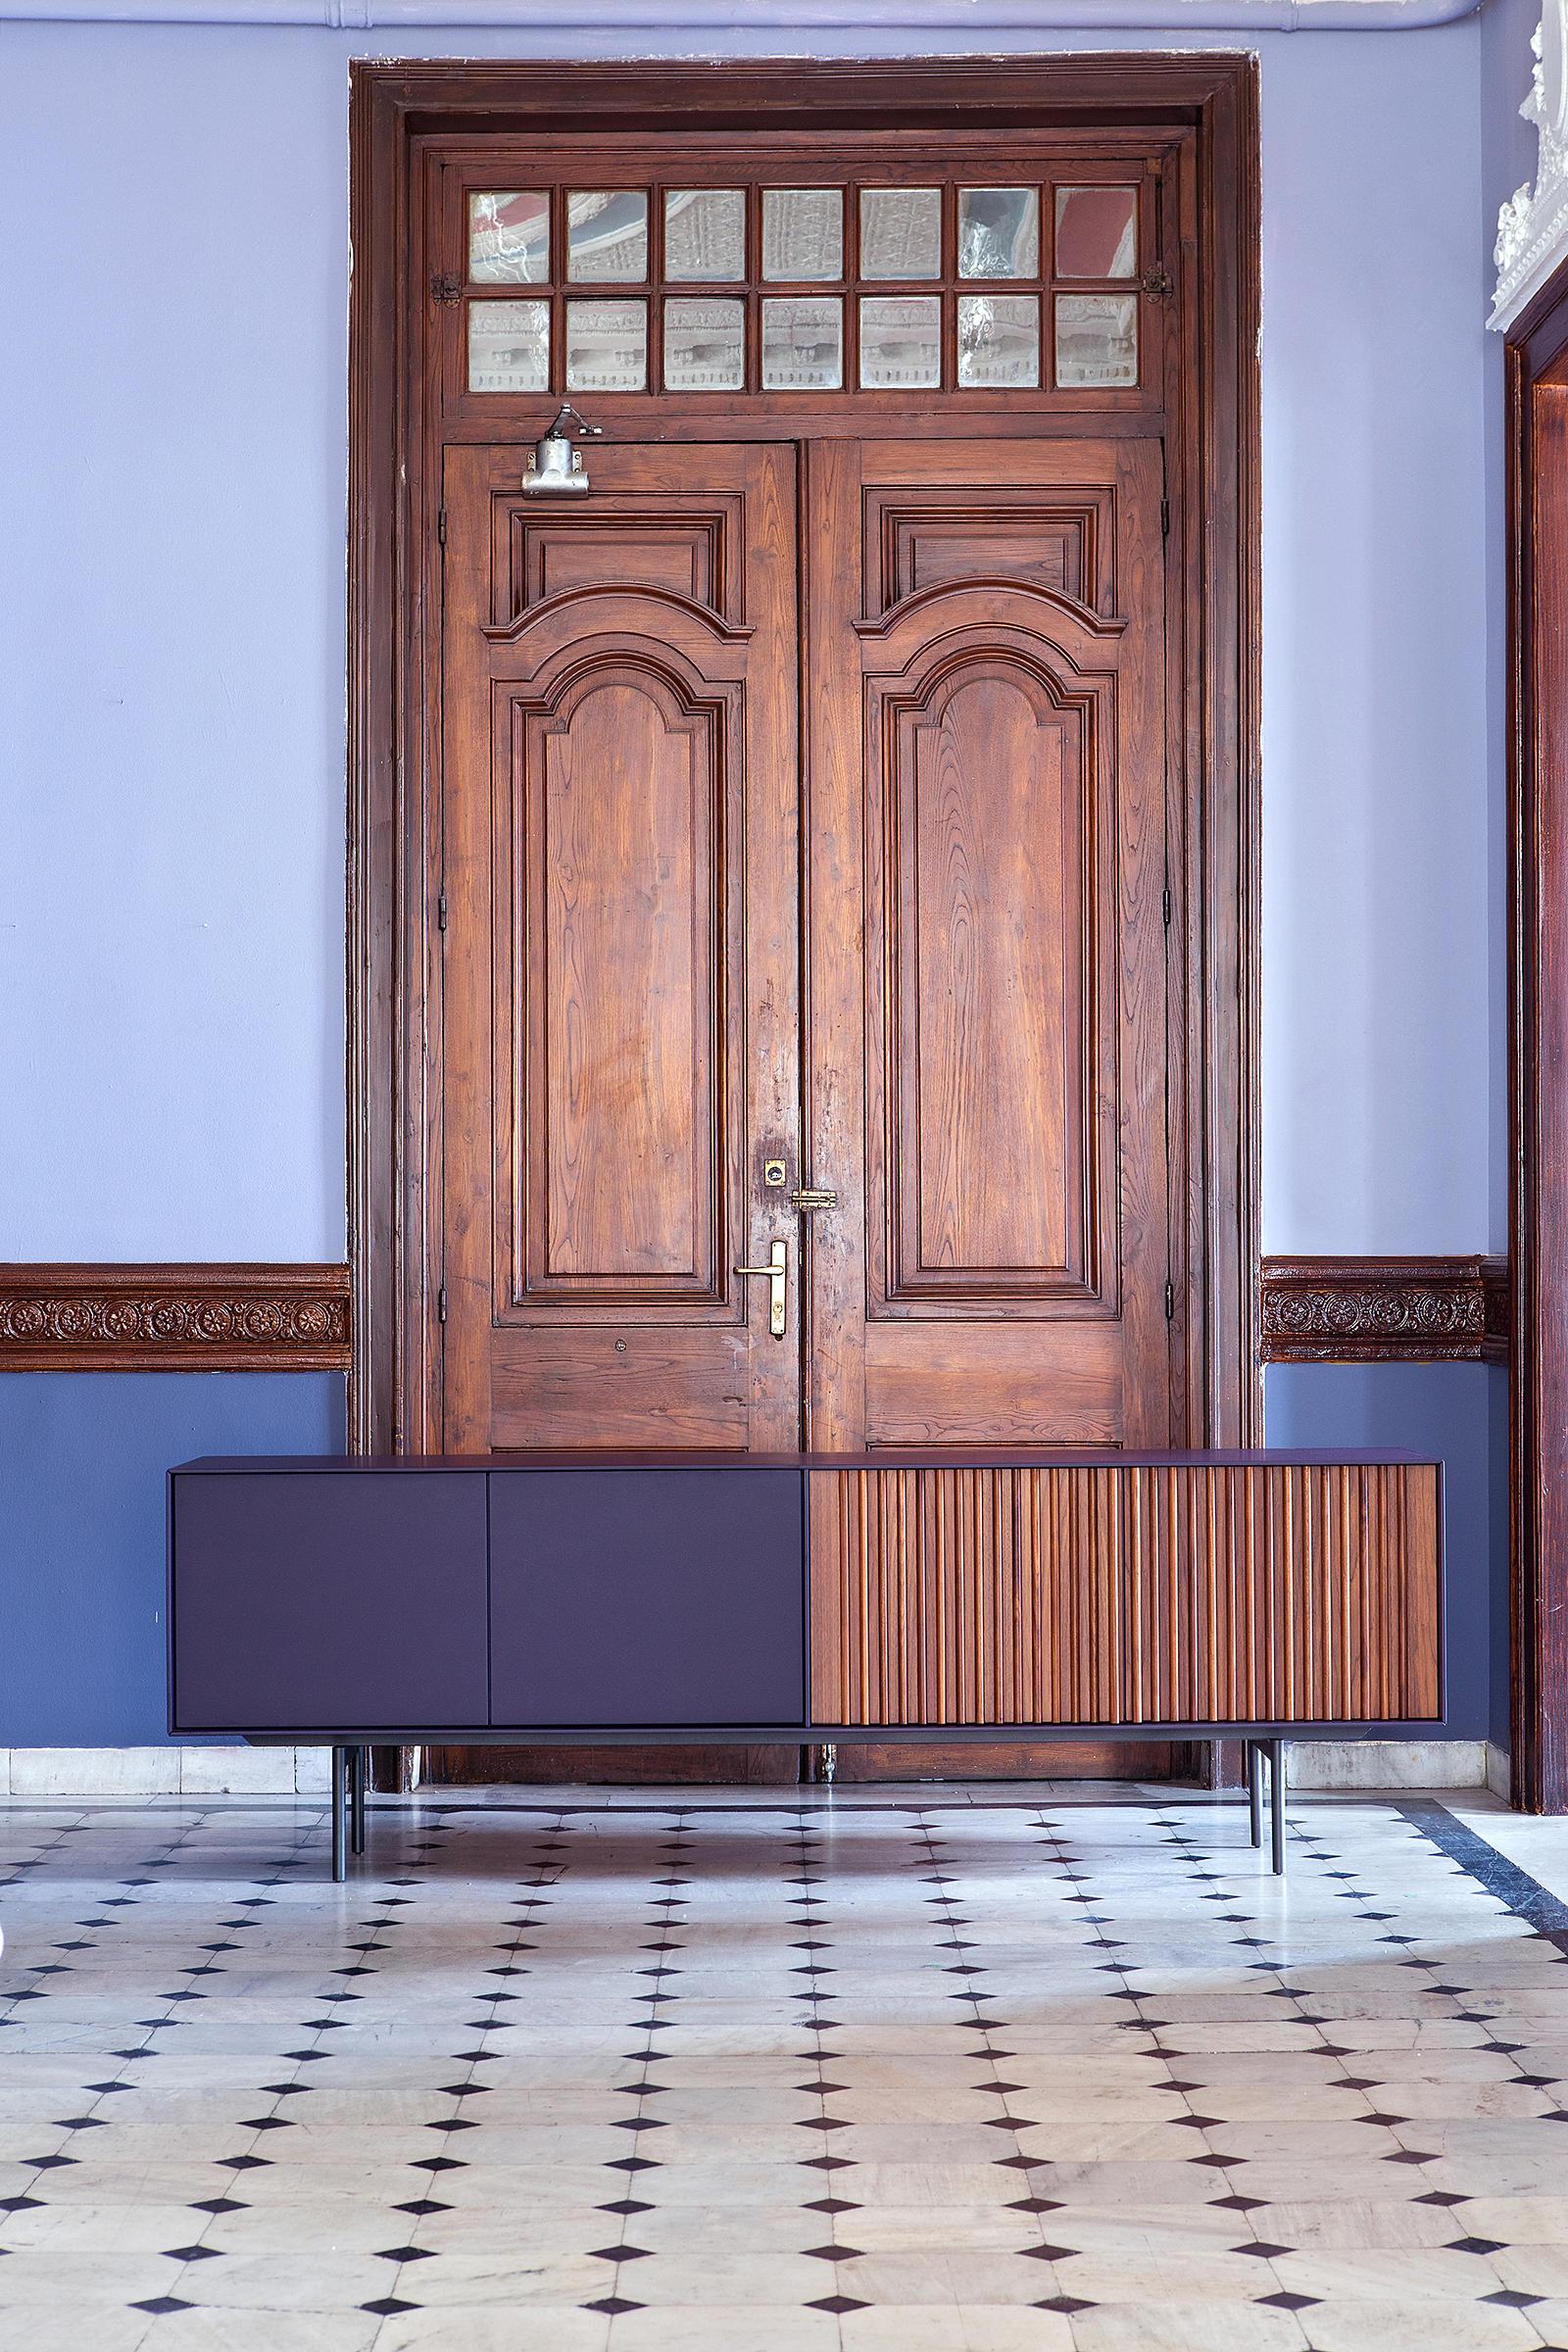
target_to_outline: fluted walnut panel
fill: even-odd
[[[811,1714],[816,1724],[1129,1724],[1435,1720],[1441,1713],[1438,1467],[1382,1463],[851,1470],[810,1475]]]

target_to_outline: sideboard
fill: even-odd
[[[413,1458],[209,1457],[169,1472],[169,1719],[172,1733],[331,1744],[337,1764],[368,1742],[722,1740],[1041,1740],[1113,1729],[1119,1737],[1242,1738],[1270,1752],[1280,1865],[1281,1742],[1288,1737],[1429,1737],[1445,1718],[1442,1464],[1392,1452],[897,1451],[850,1455],[532,1454]]]

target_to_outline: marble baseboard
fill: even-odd
[[[1486,1786],[1492,1793],[1505,1802],[1511,1801],[1511,1761],[1508,1748],[1494,1741],[1487,1744]]]
[[[1301,1788],[1354,1789],[1485,1788],[1491,1786],[1487,1741],[1446,1740],[1412,1741],[1302,1740],[1290,1744],[1286,1761],[1289,1784]]]
[[[330,1778],[330,1751],[326,1748],[207,1744],[122,1747],[37,1747],[0,1748],[0,1797],[134,1796],[184,1794],[294,1794],[327,1789]]]

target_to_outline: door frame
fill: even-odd
[[[348,1428],[356,1451],[404,1452],[428,1385],[436,1304],[421,1181],[439,1098],[429,981],[438,946],[427,857],[428,753],[420,691],[427,552],[418,484],[427,289],[421,279],[412,201],[416,142],[425,135],[556,132],[958,126],[981,131],[1144,124],[1177,140],[1184,158],[1181,411],[1167,437],[1170,596],[1193,620],[1181,635],[1183,727],[1173,731],[1186,825],[1172,934],[1172,1037],[1183,1040],[1172,1109],[1173,1212],[1184,1226],[1186,1280],[1176,1298],[1176,1422],[1187,1446],[1247,1446],[1261,1433],[1258,1329],[1259,492],[1259,173],[1257,60],[1248,55],[1123,55],[817,64],[787,60],[717,65],[354,63],[350,101],[352,279],[349,368],[348,1216],[354,1337]]]
[[[1568,495],[1568,267],[1557,270],[1508,331],[1506,350],[1506,446],[1510,1203],[1510,1598],[1511,1802],[1526,1813],[1568,1812],[1568,1325],[1562,1301],[1568,1297],[1568,922],[1563,904],[1568,885],[1568,564],[1563,558],[1559,517]],[[1540,527],[1544,509],[1556,527]]]

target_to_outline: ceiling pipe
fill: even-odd
[[[524,30],[555,33],[668,33],[792,31],[1025,34],[1058,31],[1157,32],[1167,36],[1212,32],[1419,29],[1454,22],[1476,13],[1483,0],[0,0],[0,22],[203,26],[311,27],[349,32]]]

